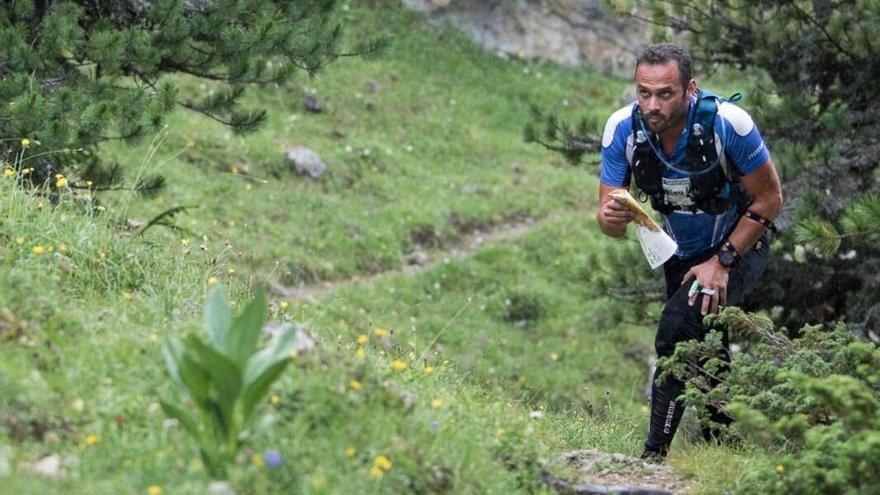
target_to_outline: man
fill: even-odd
[[[708,331],[702,321],[705,314],[718,312],[723,306],[738,304],[757,281],[766,266],[772,221],[782,206],[781,184],[769,153],[749,114],[734,104],[699,90],[691,72],[691,59],[684,49],[668,43],[648,46],[637,60],[635,75],[637,101],[611,114],[604,131],[601,156],[599,223],[604,234],[622,238],[634,213],[611,198],[611,191],[629,187],[631,177],[656,210],[663,214],[664,228],[679,245],[677,253],[663,265],[668,299],[660,320],[655,341],[657,356],[670,356],[678,342],[704,338]],[[685,388],[683,382],[671,378],[659,384],[655,381],[653,385],[649,432],[642,458],[662,460],[668,451],[684,410],[679,397]],[[716,409],[709,412],[714,422],[729,423],[731,419]],[[704,436],[710,440],[712,432],[704,428]],[[723,340],[728,347],[726,331]]]

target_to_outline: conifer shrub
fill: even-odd
[[[39,1],[25,0],[0,4],[0,134],[7,138],[0,142],[0,158],[29,168],[28,181],[42,186],[72,164],[83,182],[92,180],[91,189],[120,179],[115,167],[101,166],[97,145],[108,140],[135,141],[162,128],[168,113],[179,107],[193,110],[243,133],[256,129],[265,119],[265,110],[241,107],[240,100],[247,87],[285,83],[299,71],[314,76],[324,65],[342,55],[375,53],[383,42],[368,40],[346,51],[337,47],[341,33],[336,0],[268,1],[251,0]],[[179,80],[170,75],[184,75],[205,82],[207,89],[199,94],[180,90]],[[156,188],[162,183],[155,180],[139,185],[143,189]]]
[[[685,402],[702,412],[708,404],[722,407],[736,419],[726,434],[756,446],[779,458],[778,462],[753,472],[739,490],[743,493],[867,493],[867,488],[880,486],[880,349],[872,343],[858,340],[845,324],[805,326],[792,338],[774,328],[768,319],[728,307],[718,318],[708,318],[714,326],[726,325],[735,337],[743,340],[746,350],[734,357],[729,370],[722,363],[721,333],[714,331],[702,342],[694,341],[679,344],[673,356],[659,360],[658,364],[664,372],[660,379],[674,376],[686,382]],[[721,383],[713,388],[709,386],[713,377]]]

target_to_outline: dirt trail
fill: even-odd
[[[352,285],[368,285],[383,277],[395,274],[414,275],[445,262],[463,259],[485,245],[514,239],[532,230],[545,222],[559,218],[559,214],[538,220],[530,217],[517,221],[497,224],[485,229],[477,229],[466,235],[457,243],[447,250],[432,252],[417,250],[405,257],[405,265],[401,268],[363,276],[356,276],[345,279],[292,286],[286,286],[276,282],[270,283],[270,289],[280,297],[293,300],[316,302],[338,289]]]

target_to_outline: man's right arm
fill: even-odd
[[[604,234],[616,238],[623,237],[626,232],[627,224],[634,219],[634,214],[630,210],[613,199],[610,195],[611,192],[621,188],[611,186],[604,184],[600,184],[599,199],[600,205],[597,217],[600,227]]]
[[[632,113],[632,105],[627,105],[613,113],[606,123],[603,134],[602,143],[600,173],[599,210],[597,214],[597,219],[604,234],[613,237],[623,237],[626,232],[627,223],[633,220],[634,214],[628,209],[611,198],[610,193],[614,190],[627,187],[630,179],[629,163],[627,161],[627,146],[628,130],[632,128],[629,118]]]

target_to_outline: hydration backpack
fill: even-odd
[[[696,106],[687,123],[689,134],[684,160],[677,165],[662,158],[662,144],[659,135],[651,131],[645,122],[639,105],[634,106],[632,116],[633,144],[632,172],[637,185],[650,199],[653,208],[666,216],[674,211],[688,211],[692,213],[700,210],[712,214],[721,214],[735,204],[744,204],[747,198],[740,182],[738,174],[727,170],[736,168],[724,166],[731,161],[720,156],[716,147],[714,124],[719,104],[724,101],[736,102],[742,97],[738,93],[726,99],[706,90],[698,90]],[[669,168],[685,175],[688,187],[687,192],[691,205],[685,205],[672,203],[663,184],[663,168]]]

